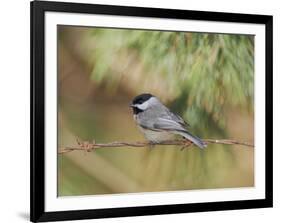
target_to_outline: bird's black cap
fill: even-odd
[[[135,97],[132,102],[133,105],[137,104],[141,104],[146,101],[150,99],[152,96],[153,98],[153,95],[149,93],[143,93],[145,94],[141,94]]]

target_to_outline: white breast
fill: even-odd
[[[174,134],[164,131],[154,131],[142,128],[141,126],[140,129],[143,133],[146,139],[150,141],[151,142],[157,143],[169,140],[172,140],[174,138]]]

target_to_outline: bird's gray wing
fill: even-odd
[[[168,111],[168,115],[172,117],[170,118],[174,120],[177,122],[182,125],[182,126],[186,128],[190,126],[189,124],[178,115],[170,111]]]
[[[171,112],[167,107],[159,105],[158,107],[153,107],[153,109],[149,109],[143,112],[138,115],[138,124],[142,127],[148,129],[157,129],[159,126],[159,129],[165,129],[165,126],[168,130],[170,128],[172,129],[177,128],[181,130],[185,130],[188,126],[188,124],[179,116]]]
[[[155,120],[153,124],[153,127],[156,131],[157,129],[161,130],[174,131],[186,131],[186,130],[182,125],[182,124],[168,117],[160,117]]]
[[[169,119],[162,118],[158,118],[154,124],[153,126],[155,131],[163,130],[170,131],[176,134],[178,134],[182,136],[192,142],[199,147],[203,149],[204,148],[207,146],[206,143],[196,136],[187,131],[181,124],[173,120]]]

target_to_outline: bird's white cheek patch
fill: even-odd
[[[136,107],[142,110],[146,110],[147,109],[149,104],[148,103],[147,101],[141,104],[137,104]]]

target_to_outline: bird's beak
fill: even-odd
[[[130,105],[128,106],[132,108],[136,106],[132,104],[130,104]]]

